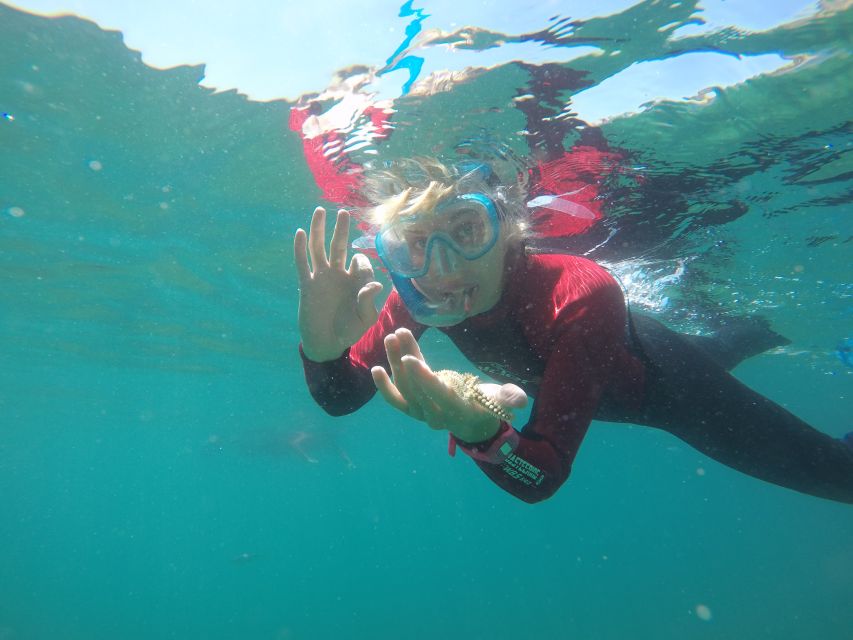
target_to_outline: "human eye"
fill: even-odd
[[[454,240],[461,243],[467,243],[476,242],[480,240],[483,234],[483,225],[480,220],[470,217],[464,217],[453,226],[452,233]]]
[[[469,222],[465,222],[457,226],[454,230],[454,234],[457,238],[462,239],[470,239],[474,237],[475,231],[473,223]]]
[[[427,237],[425,234],[413,233],[406,234],[406,241],[409,251],[424,252],[426,247]]]

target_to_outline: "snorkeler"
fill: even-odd
[[[325,210],[316,208],[309,231],[297,230],[294,244],[300,291],[299,322],[303,363],[310,393],[329,414],[341,415],[356,411],[378,391],[391,406],[434,429],[449,431],[452,451],[459,446],[495,484],[528,503],[550,498],[568,477],[575,457],[592,419],[639,424],[664,429],[717,461],[761,479],[802,492],[853,504],[853,447],[816,430],[786,410],[742,384],[726,371],[744,358],[785,341],[759,324],[752,339],[722,336],[703,340],[680,335],[650,317],[629,313],[621,287],[605,269],[583,257],[528,252],[526,196],[517,185],[500,185],[486,164],[445,165],[437,160],[408,160],[365,175],[362,191],[371,223],[376,229],[375,248],[395,287],[379,312],[374,304],[381,287],[366,256],[356,253],[348,263],[349,212],[339,211],[328,252],[325,237]],[[431,371],[416,341],[429,326],[443,331],[478,369],[503,384],[482,384],[473,376]],[[511,423],[511,412],[526,405],[528,395],[535,398],[529,423],[518,431]]]

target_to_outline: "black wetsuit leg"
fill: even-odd
[[[717,461],[755,477],[805,493],[847,503],[853,503],[853,450],[844,443],[816,430],[783,408],[744,385],[694,343],[648,316],[633,315],[633,337],[638,355],[644,360],[647,370],[646,388],[643,408],[629,421],[666,430]]]
[[[679,334],[684,338],[702,350],[727,371],[732,369],[744,360],[773,348],[790,344],[790,340],[772,330],[767,319],[758,316],[728,318],[719,320],[721,326],[711,335],[695,335]]]

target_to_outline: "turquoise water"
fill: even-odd
[[[549,638],[843,639],[853,630],[853,509],[761,483],[708,460],[672,437],[646,428],[595,423],[566,486],[551,500],[530,507],[499,491],[465,459],[446,456],[446,440],[374,401],[353,417],[330,419],[310,400],[298,361],[292,237],[320,197],[288,121],[290,102],[262,103],[198,87],[203,68],[150,69],[112,33],[76,18],[38,18],[0,6],[0,112],[0,218],[0,640],[111,638]],[[835,354],[838,343],[853,336],[850,198],[850,10],[822,14],[767,33],[734,30],[695,37],[684,51],[716,49],[744,57],[776,54],[795,65],[716,92],[715,100],[659,103],[601,125],[609,144],[627,151],[644,188],[611,190],[612,239],[593,252],[632,283],[632,303],[685,330],[703,331],[719,313],[759,312],[793,343],[740,365],[736,376],[833,436],[849,432],[853,373]],[[513,101],[530,83],[529,68],[507,62],[436,91],[397,96],[394,135],[355,151],[363,157],[438,152],[485,130],[523,154],[525,120]],[[561,67],[586,72],[590,86],[601,86],[633,62],[676,56],[661,27],[691,18],[694,3],[649,3],[573,27],[576,38],[592,38],[608,55],[585,55]],[[466,368],[453,348],[428,332],[422,348],[438,365]],[[481,56],[504,34],[481,32],[470,47]],[[439,48],[420,41],[407,55],[428,57]],[[747,205],[743,215],[726,215],[734,201]],[[551,47],[577,46],[568,36]]]

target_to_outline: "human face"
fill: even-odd
[[[398,277],[410,279],[424,277],[430,269],[433,256],[439,259],[444,272],[452,269],[456,259],[475,260],[486,254],[496,242],[500,231],[498,215],[494,202],[483,193],[466,193],[440,203],[431,210],[418,211],[384,224],[376,238],[377,252],[387,268]]]
[[[470,260],[453,256],[441,245],[435,245],[429,269],[424,276],[412,280],[413,287],[426,298],[426,303],[435,313],[423,318],[416,315],[415,319],[429,325],[440,326],[451,326],[459,323],[470,317],[486,312],[496,305],[502,295],[506,247],[505,239],[500,236],[488,252],[478,258]],[[435,255],[442,251],[447,255]]]
[[[449,326],[489,309],[499,300],[501,294],[505,244],[501,237],[501,225],[497,209],[492,199],[482,193],[467,193],[442,201],[436,206],[429,205],[385,224],[376,237],[376,248],[403,300],[415,318],[424,324],[435,326]]]

